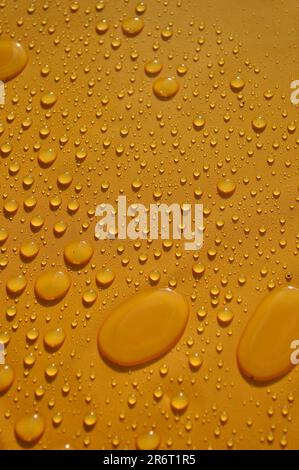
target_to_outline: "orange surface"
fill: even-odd
[[[298,31],[299,11],[294,0],[248,1],[146,0],[144,4],[129,0],[81,1],[0,1],[0,43],[4,38],[19,42],[27,52],[29,62],[19,75],[6,83],[6,104],[0,107],[0,242],[0,294],[1,298],[0,341],[6,345],[6,366],[0,366],[0,449],[34,448],[115,449],[155,448],[166,449],[295,449],[298,445],[298,405],[299,373],[297,367],[277,381],[258,384],[244,378],[238,367],[236,355],[240,337],[262,299],[281,286],[299,286],[298,108],[290,100],[290,83],[298,77]],[[133,368],[120,368],[105,361],[98,350],[98,331],[111,312],[137,293],[168,286],[187,298],[189,309],[189,323],[175,346],[165,356]],[[202,203],[204,207],[205,244],[199,252],[184,251],[184,241],[99,241],[94,238],[96,206],[104,202],[115,204],[118,194],[126,195],[129,203]],[[62,272],[63,286],[51,281]]]

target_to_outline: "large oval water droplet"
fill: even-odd
[[[114,310],[107,318],[100,329],[98,337],[98,344],[101,354],[113,363],[123,366],[133,366],[145,363],[161,356],[167,352],[177,343],[185,328],[188,318],[188,307],[186,299],[180,294],[167,288],[148,290],[133,296]]]
[[[59,271],[51,271],[49,272],[42,273],[36,281],[35,286],[35,292],[38,298],[45,301],[56,301],[62,299],[66,294],[70,287],[70,280],[67,274],[63,272]]]
[[[292,351],[290,347],[292,341],[299,338],[299,289],[288,286],[275,291],[267,296],[261,303],[247,325],[239,343],[237,354],[238,363],[243,374],[252,379],[259,381],[270,381],[281,377],[291,370],[293,366],[290,359]]]

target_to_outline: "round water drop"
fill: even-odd
[[[49,166],[53,164],[57,157],[57,153],[52,149],[51,148],[49,149],[45,149],[40,151],[38,157],[38,161],[41,166]]]
[[[156,59],[146,63],[144,67],[144,69],[147,75],[151,76],[155,76],[159,74],[163,67],[163,65]]]
[[[204,128],[205,124],[205,119],[201,116],[197,116],[193,121],[193,126],[195,130],[200,130]]]
[[[145,363],[160,357],[170,350],[177,342],[183,333],[189,316],[188,304],[184,296],[167,288],[152,289],[136,294],[120,305],[107,317],[99,331],[98,340],[98,346],[101,353],[105,358],[116,364],[129,367]]]
[[[147,433],[140,434],[137,438],[136,441],[136,445],[137,449],[142,450],[155,450],[159,448],[160,442],[161,440],[159,435],[153,430],[152,430]]]
[[[172,77],[162,78],[163,77],[156,79],[153,85],[153,89],[154,93],[158,98],[162,100],[166,100],[170,99],[176,95],[179,89],[179,83],[176,78]]]
[[[46,333],[44,337],[44,342],[46,346],[50,349],[56,350],[60,348],[63,344],[65,340],[65,334],[62,328],[56,328]]]
[[[29,261],[35,258],[39,251],[39,246],[35,241],[31,241],[26,243],[25,243],[21,246],[20,251],[21,256],[24,260]]]
[[[103,19],[97,23],[96,28],[97,33],[101,35],[106,33],[108,31],[109,27],[109,22],[108,24],[107,20]]]
[[[122,23],[122,29],[124,33],[128,36],[132,37],[137,35],[142,31],[144,27],[144,23],[141,17],[132,17],[130,18],[126,18]]]
[[[25,50],[20,43],[7,39],[0,39],[0,80],[5,82],[15,77],[20,74],[27,64],[28,58]]]
[[[17,201],[13,199],[12,200],[8,200],[4,205],[4,209],[5,213],[9,216],[14,215],[17,211],[19,207],[19,205]]]
[[[87,429],[91,429],[92,428],[96,425],[97,421],[97,415],[95,414],[96,413],[92,411],[85,415],[85,416],[83,420],[84,425]]]
[[[147,7],[145,3],[143,1],[139,3],[138,3],[135,8],[136,12],[136,13],[141,14],[142,14],[146,11]]]
[[[189,402],[188,398],[185,394],[184,392],[179,392],[179,393],[173,396],[171,400],[171,405],[174,411],[177,412],[184,412],[188,406]]]
[[[245,84],[244,80],[241,77],[237,76],[232,79],[230,83],[230,86],[233,92],[237,93],[241,91],[244,88]]]
[[[161,33],[161,37],[165,40],[169,40],[173,35],[173,31],[171,27],[167,26],[166,28],[162,29]]]
[[[257,308],[247,325],[240,340],[237,352],[237,357],[240,368],[244,375],[256,381],[271,381],[280,378],[291,370],[294,366],[291,361],[291,355],[292,353],[291,344],[294,340],[299,338],[299,288],[288,286],[279,289],[266,296]]]
[[[25,416],[17,421],[15,427],[15,433],[18,440],[24,443],[33,445],[39,441],[43,434],[45,430],[45,424],[44,420],[40,415],[36,414],[31,414]]]
[[[71,184],[72,180],[72,175],[67,171],[63,173],[59,175],[58,174],[57,181],[58,185],[63,188],[65,189],[66,188]]]
[[[14,380],[14,371],[12,367],[10,365],[6,364],[0,364],[0,396],[8,391],[12,384]]]
[[[110,286],[113,282],[115,278],[115,273],[109,269],[105,269],[107,270],[103,270],[98,273],[97,272],[96,279],[97,285],[102,288],[106,288]]]
[[[201,366],[203,361],[201,357],[198,353],[194,353],[190,355],[189,360],[189,364],[191,369],[195,371],[196,370],[200,369]]]
[[[96,301],[98,293],[94,290],[95,289],[89,288],[83,294],[82,298],[83,302],[86,306],[90,306],[91,305]]]
[[[93,254],[93,248],[88,242],[84,241],[75,241],[67,245],[64,250],[64,256],[67,263],[75,267],[81,267],[87,264],[90,260]]]
[[[6,288],[9,294],[14,295],[20,295],[24,290],[27,284],[27,282],[26,278],[22,275],[17,276],[9,279],[6,284]]]
[[[262,117],[256,117],[252,122],[252,126],[255,132],[260,133],[264,131],[267,125],[267,124],[266,120]]]
[[[52,363],[47,367],[45,371],[45,375],[47,379],[52,381],[57,375],[58,373],[58,369],[56,365],[57,364]]]
[[[219,181],[217,187],[218,193],[223,197],[229,197],[233,195],[236,189],[236,184],[232,181],[228,179],[223,179]]]
[[[57,97],[55,93],[54,92],[50,92],[42,95],[41,99],[41,103],[44,108],[50,108],[56,103],[57,99]]]
[[[58,237],[62,236],[65,232],[67,228],[67,226],[65,222],[63,221],[59,221],[54,225],[53,230],[56,236]]]
[[[70,287],[70,280],[67,274],[61,271],[50,271],[41,274],[36,281],[35,286],[35,292],[38,298],[45,301],[57,301],[61,299],[65,296],[68,291]]]
[[[233,319],[234,315],[232,311],[227,308],[226,308],[219,310],[219,312],[217,314],[217,319],[220,325],[222,326],[226,326],[230,324]]]
[[[198,278],[202,276],[205,270],[205,266],[201,263],[196,263],[198,264],[194,264],[192,268],[192,271],[195,278]]]

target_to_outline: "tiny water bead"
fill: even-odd
[[[24,48],[20,43],[7,39],[0,39],[0,80],[5,82],[15,77],[21,73],[25,67],[27,63],[28,59],[27,54]]]
[[[100,352],[106,359],[119,365],[128,367],[146,363],[160,357],[170,350],[177,342],[185,329],[189,314],[188,304],[184,296],[167,288],[147,290],[134,295],[125,302],[116,307],[107,317],[99,330],[98,339],[98,345]]]
[[[240,368],[243,374],[252,379],[258,381],[271,381],[280,378],[292,369],[291,356],[292,351],[291,346],[292,341],[299,338],[299,289],[291,286],[287,286],[276,290],[266,296],[262,301],[250,319],[241,337],[238,348],[237,357]]]
[[[57,301],[62,299],[67,293],[69,289],[71,284],[69,276],[65,272],[61,271],[49,271],[41,274],[37,279],[35,283],[35,292],[38,298],[45,301]]]
[[[126,18],[122,23],[122,29],[125,35],[132,37],[137,35],[142,31],[144,27],[144,23],[142,18],[138,17],[129,17],[131,18]]]
[[[36,413],[34,414],[30,414],[25,416],[21,418],[16,422],[15,429],[15,433],[18,440],[25,444],[32,445],[36,444],[40,439],[44,433],[45,429],[45,422],[41,415]]]
[[[172,98],[176,95],[179,90],[179,83],[177,79],[173,77],[163,77],[156,79],[153,84],[153,89],[154,93],[159,99],[164,100],[168,100]]]
[[[153,430],[150,430],[149,432],[141,434],[137,437],[136,442],[136,446],[138,450],[156,450],[159,448],[161,440],[160,436]]]
[[[223,179],[218,182],[217,187],[218,193],[223,197],[229,197],[233,195],[236,189],[236,185],[232,180],[228,179]]]
[[[11,365],[5,364],[0,364],[0,396],[5,393],[9,390],[13,383],[15,374],[13,369]]]
[[[64,250],[64,256],[67,263],[75,267],[81,267],[87,264],[90,260],[93,254],[93,248],[88,242],[84,241],[74,241],[67,245]]]

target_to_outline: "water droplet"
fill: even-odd
[[[203,264],[199,263],[193,265],[192,270],[194,277],[198,278],[202,276],[205,270],[205,266]]]
[[[122,23],[122,29],[125,34],[130,37],[138,35],[143,29],[144,27],[144,23],[141,17],[132,17],[130,18],[126,18]]]
[[[62,328],[56,328],[52,330],[47,332],[44,337],[44,341],[47,348],[54,350],[58,350],[63,344],[65,340],[65,334]]]
[[[154,76],[158,75],[161,71],[163,67],[163,65],[156,59],[146,63],[144,67],[146,74],[150,76]]]
[[[45,430],[45,424],[44,420],[41,416],[37,414],[27,415],[17,421],[15,426],[15,430],[16,436],[21,442],[32,445],[36,444],[42,436]]]
[[[36,281],[35,286],[35,292],[38,298],[45,301],[56,301],[61,299],[65,296],[68,291],[70,287],[70,280],[67,274],[61,271],[49,271],[41,274]]]
[[[25,243],[21,246],[20,251],[20,253],[23,259],[27,261],[30,261],[35,258],[39,251],[39,246],[35,241],[32,241]]]
[[[194,353],[190,355],[189,360],[189,364],[191,369],[194,370],[198,370],[202,365],[202,359],[198,353]]]
[[[170,99],[176,95],[179,89],[179,83],[176,78],[172,77],[162,78],[163,77],[156,79],[153,85],[153,90],[155,94],[159,99],[166,100]]]
[[[53,164],[57,157],[57,153],[52,149],[45,149],[40,151],[38,157],[38,161],[41,166],[45,166],[45,167],[49,166]]]
[[[244,80],[240,77],[238,76],[234,78],[233,78],[230,83],[230,86],[233,92],[237,93],[241,91],[244,88],[245,84]]]
[[[267,124],[266,120],[262,117],[256,117],[252,122],[252,126],[255,132],[260,133],[264,131],[267,125]]]
[[[12,367],[10,365],[6,364],[0,364],[0,396],[8,391],[12,384],[14,380],[14,371]]]
[[[105,34],[108,30],[110,25],[109,24],[107,21],[108,20],[102,19],[104,20],[99,21],[96,26],[96,30],[98,34]]]
[[[236,184],[232,181],[228,179],[223,179],[218,182],[217,189],[219,194],[223,197],[229,197],[233,195],[236,189]]]
[[[293,340],[299,338],[299,318],[298,314],[299,300],[299,289],[290,286],[286,286],[273,292],[264,298],[249,321],[240,340],[237,353],[238,362],[241,370],[246,376],[258,381],[269,381],[277,379],[281,377],[291,370],[293,366],[290,359],[292,351],[290,347]]]
[[[139,435],[136,440],[136,445],[137,449],[142,450],[155,450],[159,448],[160,442],[161,441],[160,437],[154,430],[150,430],[148,433],[144,433]]]
[[[27,64],[28,58],[25,50],[21,44],[7,39],[0,39],[0,80],[7,81],[15,77],[20,74]]]
[[[6,286],[8,293],[12,295],[20,295],[24,290],[27,284],[27,282],[26,278],[22,275],[18,275],[18,276],[11,278],[7,281]]]
[[[84,241],[74,241],[67,245],[64,250],[64,256],[67,263],[75,267],[81,267],[87,264],[90,260],[93,254],[93,248],[88,242]]]
[[[205,119],[201,116],[197,116],[193,121],[193,126],[196,130],[200,130],[204,128],[205,124]]]
[[[95,412],[92,411],[85,415],[83,422],[84,422],[84,426],[88,429],[90,429],[94,427],[96,425],[97,421],[97,417],[95,413]]]
[[[119,365],[126,366],[132,366],[145,363],[160,357],[167,352],[177,343],[185,328],[188,318],[188,306],[185,298],[181,294],[166,288],[161,289],[149,290],[136,294],[120,305],[107,317],[99,331],[98,344],[101,354],[109,360]]]
[[[110,286],[113,282],[115,278],[115,273],[109,269],[105,269],[97,273],[96,278],[97,285],[102,288],[106,288]]]
[[[219,310],[217,314],[217,319],[220,325],[225,326],[229,325],[233,319],[234,316],[232,311],[230,309],[226,308]]]
[[[53,92],[48,92],[50,93],[46,93],[41,96],[41,103],[44,108],[50,108],[56,103],[57,99],[57,97],[55,93]]]
[[[189,402],[188,398],[185,394],[184,392],[180,392],[178,393],[172,397],[171,401],[171,405],[174,411],[177,412],[184,412],[188,406]]]

